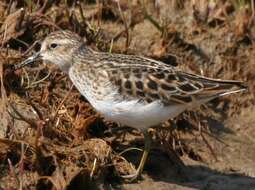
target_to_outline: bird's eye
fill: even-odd
[[[51,49],[54,49],[59,45],[55,43],[51,43],[50,46]]]

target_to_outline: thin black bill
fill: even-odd
[[[16,70],[22,68],[27,65],[32,63],[41,58],[40,52],[38,52],[36,53],[30,57],[28,58],[24,61],[19,64],[15,65],[14,68]]]

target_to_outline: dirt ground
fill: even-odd
[[[99,1],[89,0],[85,1],[61,0],[54,1],[28,0],[2,0],[0,4],[0,79],[1,83],[0,116],[0,189],[69,189],[111,189],[138,190],[142,189],[183,190],[199,189],[210,190],[255,190],[255,63],[255,35],[254,18],[255,12],[254,1],[244,0],[217,0],[213,1],[201,0],[186,1],[182,0],[119,0]],[[141,178],[133,182],[124,181],[120,176],[132,173],[139,162],[141,153],[138,149],[143,149],[143,138],[138,131],[106,121],[97,113],[72,85],[67,76],[54,67],[39,62],[31,66],[14,71],[13,66],[39,50],[40,42],[48,33],[62,29],[72,30],[84,38],[88,46],[96,50],[117,53],[142,55],[161,61],[189,72],[215,78],[245,81],[249,91],[214,100],[196,110],[190,110],[152,130],[153,136],[153,147]]]

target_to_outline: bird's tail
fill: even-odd
[[[208,78],[207,77],[195,76],[196,77],[196,81],[199,81],[203,86],[203,90],[200,91],[197,95],[199,99],[211,99],[235,93],[240,92],[247,90],[247,85],[245,85],[245,83],[241,81],[229,80],[224,80]],[[194,79],[194,76],[188,76],[192,78]]]
[[[217,85],[212,89],[211,90],[214,90],[218,92],[215,94],[219,97],[235,93],[240,92],[247,90],[247,86],[241,81],[225,80],[219,80],[211,79],[209,80]],[[209,90],[210,92],[210,89],[208,89]]]

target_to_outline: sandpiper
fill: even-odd
[[[87,99],[97,112],[101,113],[108,120],[139,129],[143,133],[145,140],[145,144],[144,151],[139,166],[134,174],[123,176],[124,178],[135,179],[140,175],[143,170],[144,165],[147,158],[151,143],[151,138],[148,132],[148,128],[155,126],[167,120],[175,117],[182,112],[205,103],[217,97],[227,95],[245,90],[246,88],[242,82],[238,81],[213,79],[185,72],[159,61],[144,57],[135,55],[111,54],[112,53],[98,52],[90,49],[78,35],[69,31],[56,31],[48,35],[42,43],[40,51],[16,66],[16,70],[39,59],[55,64],[64,72],[68,74],[72,82],[83,96]]]

